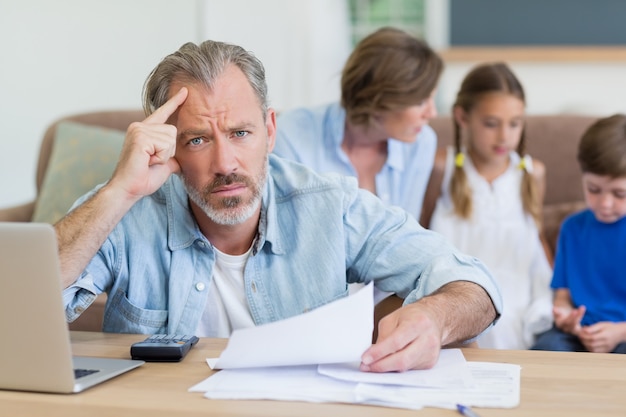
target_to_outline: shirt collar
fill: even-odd
[[[393,139],[388,139],[388,154],[386,164],[395,170],[404,171],[405,167],[405,160],[404,156],[406,152],[404,148],[405,148],[406,144],[397,140]]]
[[[276,195],[276,190],[272,175],[272,161],[277,157],[271,153],[269,157],[268,178],[263,195],[260,219],[257,237],[253,250],[253,255],[261,250],[267,242],[268,248],[272,253],[280,255],[285,254],[285,249],[284,240],[279,229],[277,200]]]
[[[189,247],[198,239],[208,241],[201,232],[189,206],[188,196],[180,178],[173,174],[170,178],[152,198],[162,199],[167,206],[168,232],[168,248],[173,251]],[[268,180],[263,193],[261,211],[257,234],[253,247],[253,256],[268,242],[271,251],[276,254],[284,254],[284,244],[278,229],[278,215],[274,196],[275,192],[271,176],[271,166],[269,170]]]
[[[180,178],[176,175],[171,175],[170,177],[157,193],[153,194],[152,198],[163,198],[167,208],[168,245],[169,249],[173,251],[186,248],[193,244],[198,239],[206,240],[201,233],[189,206],[188,196]]]
[[[346,113],[344,108],[338,103],[333,103],[328,108],[326,130],[325,130],[323,139],[327,144],[327,145],[339,150],[341,147],[345,131],[345,127]]]

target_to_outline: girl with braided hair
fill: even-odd
[[[524,117],[525,97],[522,85],[508,66],[503,63],[486,63],[473,68],[463,80],[452,110],[456,142],[453,147],[438,149],[425,200],[435,202],[431,207],[423,206],[421,224],[443,234],[461,250],[482,260],[492,272],[501,287],[504,304],[504,311],[497,325],[478,340],[479,347],[507,349],[526,349],[533,345],[536,335],[550,328],[552,324],[550,279],[552,274],[551,257],[541,237],[541,211],[545,186],[545,166],[525,153]]]

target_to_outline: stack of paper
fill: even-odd
[[[195,392],[204,392],[206,397],[212,399],[262,399],[319,402],[343,402],[416,409],[428,406],[454,409],[457,403],[481,407],[511,408],[519,405],[520,379],[520,366],[496,363],[467,362],[459,349],[442,349],[438,362],[432,369],[392,373],[368,373],[359,371],[360,356],[371,344],[372,323],[362,317],[373,317],[373,293],[371,284],[355,294],[293,318],[234,332],[227,347],[218,359],[207,359],[209,366],[220,371],[189,389]]]

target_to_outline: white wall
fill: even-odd
[[[27,202],[35,196],[35,169],[40,141],[46,126],[59,117],[78,112],[141,107],[141,89],[146,76],[161,59],[187,41],[198,42],[208,38],[236,43],[256,53],[266,66],[271,104],[280,110],[300,105],[312,105],[336,99],[338,95],[338,74],[349,51],[347,10],[343,2],[334,0],[105,0],[0,0],[0,180],[0,207]]]
[[[222,0],[209,0],[205,3],[203,31],[204,38],[235,43],[253,52],[264,63],[271,105],[280,111],[299,106],[308,106],[339,99],[339,85],[341,69],[351,50],[347,3],[337,0]],[[233,19],[224,19],[223,16],[237,16]]]
[[[185,41],[197,41],[200,32],[196,0],[181,0],[174,2],[166,0],[108,0],[104,1],[84,0],[0,0],[0,150],[0,207],[26,202],[35,196],[35,169],[40,141],[46,126],[58,117],[77,112],[105,109],[141,108],[141,89],[146,76],[161,58],[176,49]]]
[[[526,110],[527,114],[543,114],[566,113],[606,116],[620,112],[626,114],[626,62],[555,62],[532,62],[516,61],[508,63],[524,87],[527,103]],[[441,114],[449,114],[457,92],[463,78],[477,62],[448,62],[441,79],[438,95],[438,105]]]
[[[337,99],[339,95],[339,73],[350,50],[345,3],[338,0],[66,0],[0,0],[0,175],[0,207],[27,202],[35,196],[35,166],[40,141],[46,126],[59,117],[78,112],[123,108],[139,108],[141,104],[141,89],[146,76],[158,61],[187,41],[198,42],[208,38],[236,43],[256,53],[266,66],[271,104],[279,110],[317,104]],[[528,99],[527,113],[580,112],[601,115],[626,111],[626,62],[606,63],[531,63],[517,62],[511,64],[526,88]],[[441,81],[438,99],[440,113],[448,113],[461,79],[474,63],[456,62],[447,65]],[[444,49],[447,45],[447,0],[428,0],[429,7],[427,33],[433,46]]]

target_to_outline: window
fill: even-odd
[[[349,4],[352,32],[352,41],[354,46],[357,43],[364,37],[383,26],[390,26],[404,30],[419,38],[425,38],[425,6],[426,0],[349,0]]]

